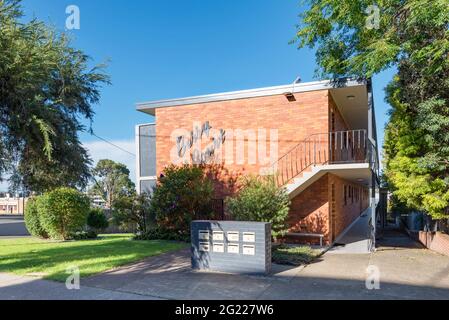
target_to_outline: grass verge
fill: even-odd
[[[114,234],[112,235],[101,235],[95,240],[71,241],[64,242],[60,241],[43,240],[35,238],[24,238],[0,240],[0,272],[8,272],[21,275],[34,274],[42,275],[44,278],[59,281],[65,281],[68,275],[66,269],[73,266],[79,267],[81,278],[99,273],[153,256],[187,247],[187,244],[178,242],[153,240],[154,241],[137,241],[132,239],[133,235],[129,234]]]

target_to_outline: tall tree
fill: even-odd
[[[83,118],[92,123],[94,112],[91,106],[99,102],[100,95],[99,89],[102,84],[109,83],[109,77],[102,72],[102,66],[88,68],[89,58],[83,52],[70,46],[70,42],[66,35],[57,32],[43,23],[35,19],[25,23],[21,22],[23,14],[19,0],[0,0],[0,178],[7,171],[13,171],[13,188],[22,185],[34,191],[41,192],[60,186],[85,187],[90,176],[89,167],[91,160],[79,141],[78,132],[86,129],[81,122]]]
[[[104,159],[99,161],[93,171],[94,184],[90,191],[91,194],[101,196],[106,203],[106,208],[112,208],[114,201],[120,196],[126,196],[135,193],[135,186],[129,177],[129,171],[126,165],[107,159]]]
[[[369,0],[307,0],[308,10],[300,15],[301,19],[296,38],[299,47],[317,47],[317,60],[320,67],[318,74],[335,78],[343,76],[354,76],[368,78],[379,72],[391,67],[397,67],[397,74],[386,90],[387,100],[391,106],[391,118],[386,128],[385,151],[386,176],[396,199],[410,207],[426,211],[436,218],[449,217],[449,8],[447,0],[379,0],[374,3]]]

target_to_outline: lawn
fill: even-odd
[[[0,272],[8,272],[21,275],[32,274],[41,275],[45,278],[64,282],[68,276],[66,272],[68,267],[77,266],[82,277],[92,275],[153,256],[187,247],[185,243],[166,241],[134,241],[131,234],[116,234],[114,235],[101,235],[97,240],[72,241],[66,242],[46,240],[42,240],[35,238],[27,238],[0,240]]]
[[[308,246],[293,246],[281,245],[273,249],[272,254],[272,262],[279,264],[292,265],[297,266],[310,263],[314,260],[319,256],[321,252],[312,248]]]

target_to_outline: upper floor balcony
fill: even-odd
[[[272,169],[276,174],[278,185],[282,186],[287,184],[310,169],[311,167],[327,165],[327,168],[332,169],[332,165],[339,165],[338,168],[359,168],[357,167],[343,166],[341,165],[362,164],[366,166],[358,166],[361,168],[368,168],[377,176],[379,172],[379,163],[377,149],[368,137],[367,130],[360,129],[356,130],[339,131],[324,133],[314,134],[297,144],[274,164]]]

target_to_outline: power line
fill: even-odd
[[[113,143],[107,140],[106,139],[99,136],[92,132],[91,134],[97,138],[115,147],[116,148],[133,156],[136,157],[136,154],[133,153]]]

